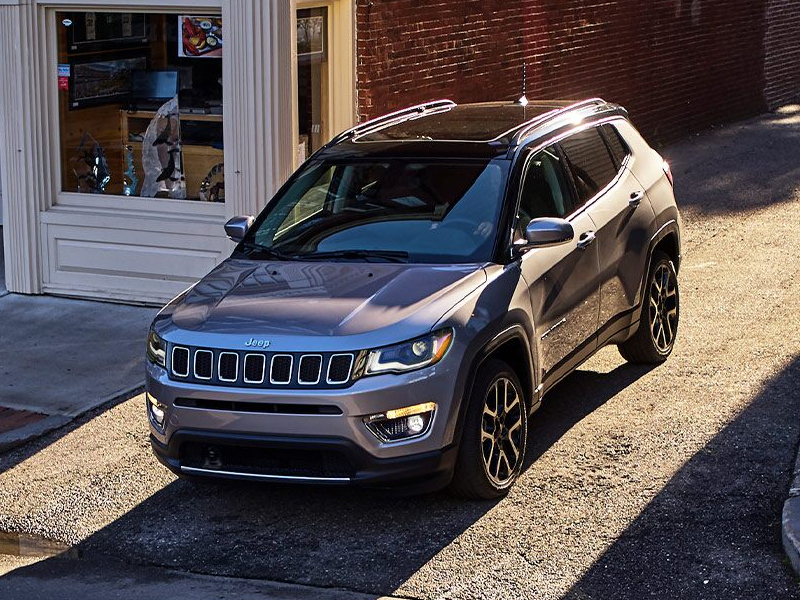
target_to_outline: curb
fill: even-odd
[[[68,424],[82,416],[103,406],[132,398],[139,391],[144,389],[144,381],[100,399],[94,404],[77,413],[68,415],[51,415],[35,423],[0,434],[0,454],[29,442]]]
[[[793,473],[793,479],[789,491],[789,496],[783,505],[781,526],[782,532],[782,539],[784,550],[796,574],[800,577],[800,454],[798,454]]]
[[[44,435],[67,424],[76,417],[57,415],[52,415],[34,423],[0,434],[0,453],[21,445],[33,439]]]

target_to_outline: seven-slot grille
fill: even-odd
[[[173,345],[170,352],[170,376],[174,379],[216,385],[268,388],[314,387],[340,387],[350,384],[355,358],[354,353],[267,353],[196,348]]]

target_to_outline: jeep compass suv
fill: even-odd
[[[281,482],[391,486],[422,490],[447,486],[466,497],[491,498],[504,494],[523,470],[528,420],[548,390],[604,345],[615,344],[629,362],[660,363],[672,352],[679,319],[680,222],[669,167],[631,125],[623,108],[596,98],[578,103],[525,101],[461,105],[448,101],[431,102],[386,115],[340,134],[303,164],[257,217],[235,217],[225,227],[237,245],[231,256],[159,312],[148,335],[146,400],[153,451],[176,474]]]

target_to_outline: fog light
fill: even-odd
[[[415,415],[407,418],[407,425],[409,432],[416,434],[422,432],[425,427],[425,421],[421,415]]]
[[[430,427],[436,407],[435,403],[430,402],[388,411],[369,416],[363,420],[370,431],[380,440],[386,442],[400,441],[424,435]]]
[[[153,396],[148,392],[146,392],[146,397],[149,415],[153,423],[160,428],[163,429],[165,417],[165,406],[162,404]]]

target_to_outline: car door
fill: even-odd
[[[607,327],[605,333],[611,334],[626,324],[618,321],[623,317],[631,317],[633,310],[638,303],[638,294],[644,273],[648,240],[648,227],[653,222],[654,215],[645,191],[627,167],[630,156],[629,149],[613,125],[606,124],[580,132],[562,143],[578,189],[589,187],[584,193],[590,197],[587,202],[587,210],[595,225],[600,265],[600,309],[598,323],[599,328]]]
[[[524,240],[525,229],[531,219],[541,217],[569,217],[576,236],[571,242],[552,247],[535,248],[524,254],[521,260],[521,272],[529,288],[538,348],[540,374],[544,382],[592,352],[599,305],[599,261],[596,244],[592,244],[592,233],[595,227],[588,213],[579,210],[564,165],[564,157],[556,144],[527,156],[521,179],[517,217],[514,232],[515,241]]]

